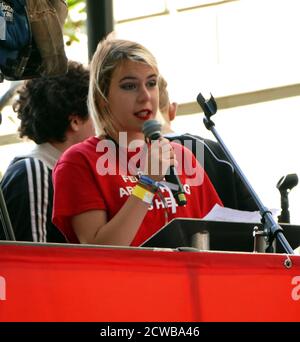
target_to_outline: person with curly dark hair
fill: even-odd
[[[27,80],[18,92],[19,96],[13,107],[17,114],[20,121],[19,133],[21,137],[26,137],[35,142],[37,146],[28,154],[14,158],[3,177],[1,185],[14,232],[17,240],[40,242],[65,242],[65,238],[52,223],[53,192],[52,175],[52,170],[56,162],[62,153],[72,145],[94,135],[94,126],[87,107],[87,99],[89,83],[89,70],[77,62],[69,61],[68,66],[68,72],[63,75]],[[2,231],[0,229],[0,239],[4,239]]]

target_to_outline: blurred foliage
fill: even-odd
[[[74,42],[79,42],[80,33],[85,33],[86,29],[85,25],[86,21],[86,0],[67,0],[68,8],[68,16],[65,22],[64,29],[64,34],[67,39],[65,44],[70,45]],[[10,123],[17,128],[19,124],[19,120],[16,113],[12,109],[11,105],[14,101],[16,97],[16,92],[17,86],[21,85],[23,81],[19,82],[10,82],[6,80],[2,83],[0,85],[0,98],[7,108],[3,109],[2,114],[3,121],[1,126],[1,122],[0,124],[1,130],[0,135],[0,146],[4,144],[1,141],[3,135],[11,133],[12,129]],[[0,172],[0,180],[1,178],[1,170]],[[96,1],[103,1],[101,0],[93,0]],[[3,98],[6,96],[7,100]],[[4,85],[7,87],[2,87]]]
[[[64,33],[66,37],[68,37],[67,41],[66,42],[67,45],[71,45],[74,41],[79,42],[78,33],[85,32],[86,12],[86,1],[84,0],[67,0],[68,8],[68,16],[65,23],[64,28]]]

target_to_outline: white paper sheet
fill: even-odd
[[[221,205],[216,204],[212,209],[206,216],[201,219],[205,220],[216,221],[236,222],[259,223],[261,222],[261,216],[259,211],[243,211],[229,208],[220,206]],[[278,210],[276,209],[270,209],[275,220],[277,222],[277,216]]]

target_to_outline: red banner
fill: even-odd
[[[40,245],[5,243],[0,245],[0,321],[61,321],[136,322],[233,321],[300,321],[300,256],[291,256],[272,254],[158,251],[135,248],[130,249],[108,248],[71,247],[67,245]]]

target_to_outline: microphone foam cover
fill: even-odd
[[[152,136],[158,133],[160,136],[161,128],[161,124],[156,120],[148,120],[144,123],[143,128],[143,132],[146,138],[150,138],[150,140]]]

